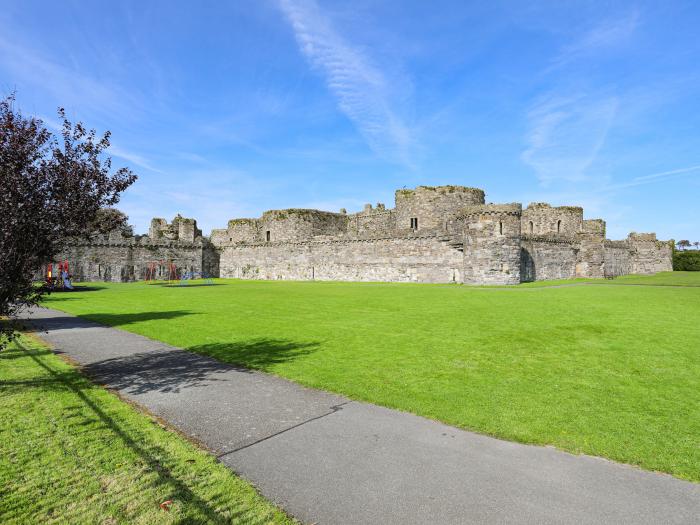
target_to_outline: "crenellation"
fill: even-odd
[[[264,211],[260,217],[230,219],[225,228],[213,229],[209,237],[204,237],[195,220],[177,215],[170,223],[162,218],[153,218],[147,235],[125,236],[121,230],[93,236],[89,241],[72,242],[61,256],[70,262],[76,280],[142,280],[153,261],[173,263],[180,271],[199,271],[211,276],[247,279],[343,280],[485,284],[516,284],[525,281],[579,277],[600,277],[630,273],[648,273],[671,269],[671,245],[667,242],[658,241],[654,233],[631,233],[626,240],[612,241],[605,239],[606,223],[601,219],[584,219],[582,207],[532,203],[525,208],[519,203],[486,203],[484,190],[462,186],[420,186],[396,190],[394,208],[387,208],[383,203],[367,204],[361,210],[353,213],[294,208]]]

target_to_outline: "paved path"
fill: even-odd
[[[551,448],[522,445],[463,431],[412,415],[349,400],[342,397],[305,388],[279,378],[234,367],[133,334],[91,323],[54,310],[38,309],[26,316],[45,332],[38,334],[60,352],[79,362],[94,379],[114,389],[208,446],[225,464],[254,483],[264,495],[304,522],[321,524],[414,523],[697,523],[700,516],[700,485],[587,456],[574,456]]]

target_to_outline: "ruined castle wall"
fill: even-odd
[[[632,260],[629,243],[626,241],[605,241],[604,247],[605,269],[605,276],[613,277],[630,274],[632,270]]]
[[[91,242],[81,242],[69,244],[58,256],[57,261],[67,260],[75,282],[101,281],[123,282],[144,279],[150,264],[159,261],[172,261],[181,273],[187,271],[202,272],[205,261],[203,243],[190,244],[177,242],[165,242],[153,243],[146,236],[140,239],[130,237],[120,242],[111,241],[107,238],[96,239]],[[219,254],[210,252],[206,263],[210,269],[208,275],[218,276],[216,261]]]
[[[375,209],[367,206],[363,212],[349,215],[347,221],[347,232],[350,237],[375,237],[391,235],[397,230],[395,210],[387,210],[383,206]]]
[[[68,260],[70,273],[75,281],[108,281],[119,282],[133,280],[135,271],[134,267],[131,247],[125,243],[105,243],[98,245],[74,245],[66,247],[58,256],[58,261]]]
[[[582,232],[586,234],[593,235],[604,239],[606,234],[606,224],[604,220],[600,219],[591,219],[589,220],[583,220],[582,225]]]
[[[194,242],[197,237],[201,236],[201,231],[196,227],[196,223],[193,219],[181,218],[176,219],[178,231],[178,237],[177,237],[180,242]]]
[[[604,238],[599,236],[598,232],[579,235],[579,247],[578,258],[575,268],[575,276],[583,278],[601,278],[605,276],[605,255]]]
[[[483,190],[458,186],[441,186],[437,187],[419,186],[414,190],[402,189],[395,192],[395,217],[396,231],[401,232],[410,231],[411,218],[418,218],[418,231],[445,231],[449,219],[460,212],[466,206],[485,203],[485,195]]]
[[[229,229],[213,229],[211,233],[210,240],[211,244],[216,247],[219,247],[229,242]]]
[[[464,223],[464,282],[468,284],[517,284],[521,282],[520,269],[521,204],[510,204],[498,205],[490,204],[488,205],[473,205],[465,208],[462,216]]]
[[[300,242],[277,242],[231,246],[223,248],[220,261],[221,276],[229,278],[259,279],[307,280],[375,281],[398,282],[462,282],[463,254],[435,236],[415,236],[377,239],[354,239]]]
[[[222,237],[223,243],[229,242],[233,243],[250,242],[259,242],[263,239],[260,238],[260,229],[258,225],[258,220],[245,218],[243,219],[236,219],[229,221],[227,230],[223,233]],[[215,243],[214,234],[212,234],[212,242]]]
[[[630,246],[631,260],[631,273],[636,274],[650,274],[663,271],[672,271],[672,248],[670,243],[658,241],[655,234],[643,234],[631,233],[627,240]]]
[[[567,279],[576,277],[576,267],[578,260],[579,245],[574,241],[555,237],[523,235],[521,246],[521,278],[522,282],[559,279]]]
[[[548,204],[544,203],[531,203],[522,213],[522,230],[524,234],[541,236],[558,235],[572,236],[582,231],[583,227],[583,209],[579,207],[564,206],[560,207],[552,207]]]
[[[213,242],[218,245],[229,243],[248,243],[269,242],[279,242],[308,240],[318,235],[333,236],[345,235],[347,228],[348,217],[344,214],[302,209],[289,209],[285,210],[272,210],[265,212],[260,219],[235,219],[228,222],[227,236],[218,231],[216,238]]]

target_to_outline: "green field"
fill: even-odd
[[[224,360],[269,372],[315,387],[437,419],[457,426],[512,440],[553,445],[567,451],[589,453],[700,482],[700,273],[671,273],[648,277],[629,277],[615,280],[497,288],[438,285],[321,282],[217,281],[215,286],[172,287],[142,284],[92,284],[92,291],[53,294],[46,305]]]
[[[119,399],[114,395],[88,381],[75,369],[35,342],[25,339],[0,353],[0,522],[6,525],[32,523],[168,524],[197,523],[239,523],[250,524],[293,523],[286,516],[257,494],[251,486],[235,476],[213,457]],[[165,511],[159,504],[172,500]]]

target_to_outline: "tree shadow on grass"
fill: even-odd
[[[150,440],[142,428],[110,409],[104,410],[99,399],[94,392],[99,388],[88,381],[74,370],[62,371],[54,369],[47,361],[45,357],[50,351],[43,349],[39,350],[23,348],[19,352],[33,359],[47,374],[24,383],[19,381],[12,385],[5,384],[5,388],[25,388],[33,386],[40,387],[42,391],[46,388],[69,390],[76,396],[76,404],[64,408],[64,414],[67,419],[78,419],[72,425],[83,427],[85,432],[95,432],[95,422],[107,432],[111,434],[135,454],[149,471],[157,475],[153,482],[164,500],[168,498],[182,500],[192,512],[177,523],[194,522],[227,523],[239,521],[257,525],[269,522],[269,518],[255,516],[255,510],[238,501],[233,500],[225,494],[220,492],[212,494],[209,500],[203,499],[174,473],[182,468],[177,464],[183,460],[176,457],[170,449]],[[69,523],[79,517],[73,516],[70,510],[66,510],[63,516]],[[114,494],[113,498],[118,498],[119,494]]]
[[[161,320],[169,320],[191,315],[198,315],[194,312],[183,310],[175,310],[171,311],[158,311],[120,314],[102,313],[93,313],[77,317],[67,315],[63,316],[37,318],[33,317],[25,317],[20,320],[29,331],[42,332],[82,328],[93,328],[100,325],[118,327],[146,321]]]
[[[290,361],[305,356],[318,350],[321,344],[317,342],[299,342],[286,340],[264,339],[256,339],[249,341],[207,344],[188,347],[187,350],[199,354],[210,356],[220,361],[244,367],[265,371],[270,370],[274,365]]]
[[[187,284],[182,284],[178,281],[171,283],[163,282],[155,283],[148,286],[156,286],[168,288],[172,288],[183,289],[193,287],[207,287],[226,286],[222,283],[204,283],[190,282]]]

